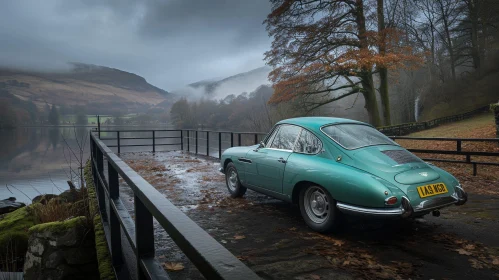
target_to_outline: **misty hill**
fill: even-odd
[[[268,75],[272,69],[267,66],[257,68],[250,71],[238,74],[222,79],[214,79],[201,81],[189,84],[184,88],[173,91],[176,94],[188,97],[193,97],[197,98],[208,97],[214,99],[222,99],[231,94],[237,95],[246,92],[252,92],[262,85],[267,85],[271,83],[268,80]]]
[[[173,98],[171,94],[150,84],[141,76],[116,69],[100,66],[78,63],[71,63],[72,69],[65,72],[45,73],[8,69],[0,69],[0,97],[4,96],[13,97],[25,101],[30,101],[41,109],[45,104],[61,106],[81,105],[85,106],[92,105],[103,108],[120,108],[124,110],[133,111],[144,109]]]

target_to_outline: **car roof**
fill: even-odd
[[[296,118],[286,119],[279,122],[276,124],[292,124],[302,126],[314,130],[319,131],[320,127],[331,124],[348,123],[357,124],[370,125],[365,123],[358,121],[343,118],[325,117],[300,117]]]

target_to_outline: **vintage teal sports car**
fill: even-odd
[[[467,201],[467,195],[456,178],[447,172],[422,160],[393,141],[368,124],[348,119],[321,117],[304,117],[284,120],[278,123],[259,145],[229,148],[222,154],[220,171],[225,174],[227,187],[232,197],[243,196],[247,188],[280,199],[299,204],[302,215],[308,226],[319,232],[327,232],[337,228],[340,215],[344,213],[381,217],[398,217],[405,218],[421,216],[431,212],[435,215],[439,215],[438,209],[455,204],[462,205]]]

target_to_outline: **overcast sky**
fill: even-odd
[[[172,90],[195,81],[217,77],[224,77],[253,69],[264,65],[263,54],[270,46],[271,41],[262,22],[270,11],[269,0],[42,0],[8,0],[2,2],[0,13],[0,66],[11,66],[41,69],[59,69],[70,61],[102,65],[135,73],[144,77],[151,83],[166,90]]]

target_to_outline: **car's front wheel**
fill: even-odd
[[[340,214],[336,207],[336,202],[324,188],[315,185],[311,185],[302,189],[301,190],[299,200],[301,214],[308,226],[318,232],[324,233],[333,231],[338,229],[340,220]]]
[[[229,191],[232,197],[237,198],[235,197],[240,197],[244,195],[247,189],[246,187],[242,186],[241,181],[240,183],[239,176],[237,170],[235,166],[231,161],[227,166],[225,170],[226,184]]]

